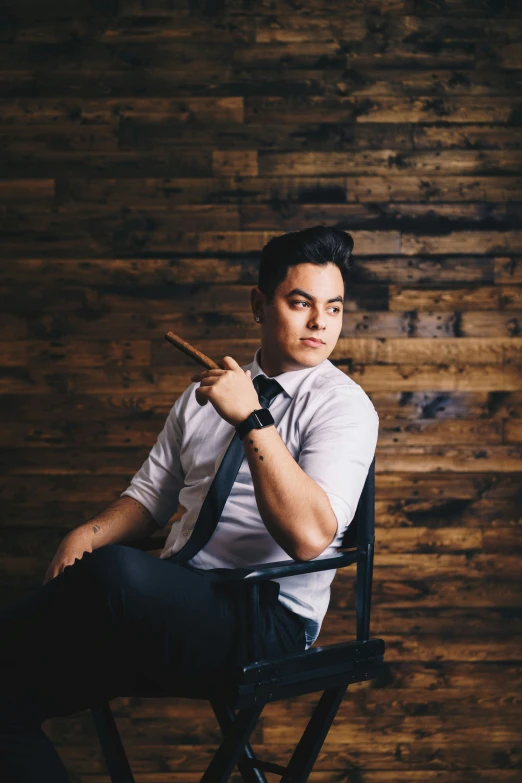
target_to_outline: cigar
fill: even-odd
[[[166,340],[191,358],[207,369],[221,369],[217,363],[197,349],[189,343],[181,338],[171,331],[170,331],[165,334]]]

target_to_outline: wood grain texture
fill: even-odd
[[[517,0],[361,0],[343,4],[333,0],[228,0],[218,3],[161,0],[43,4],[25,0],[8,4],[0,36],[0,443],[0,585],[2,606],[34,593],[63,535],[117,498],[146,457],[174,402],[190,383],[195,363],[163,341],[169,328],[217,362],[227,353],[247,365],[260,341],[249,303],[261,248],[273,235],[322,223],[350,231],[355,239],[356,268],[344,308],[342,333],[330,360],[365,389],[380,415],[376,497],[377,526],[371,633],[387,640],[386,665],[377,681],[351,686],[309,780],[378,783],[519,783],[522,765],[520,737],[521,554],[522,384],[522,4]],[[138,783],[197,782],[222,738],[208,703],[193,701],[120,697],[112,703]],[[91,717],[87,711],[47,721],[45,727],[76,782],[105,783],[108,778]],[[267,707],[252,737],[253,748],[262,758],[283,764],[318,698],[314,694]],[[327,644],[354,637],[354,571],[339,571],[318,643]]]

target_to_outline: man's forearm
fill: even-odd
[[[85,535],[91,543],[93,549],[112,544],[124,543],[151,535],[159,527],[150,513],[141,503],[130,497],[124,496],[116,500],[98,514],[75,529],[79,533]]]
[[[294,559],[308,560],[318,556],[332,541],[337,531],[337,520],[325,491],[297,465],[274,425],[261,429],[253,429],[242,439],[250,468],[259,512],[269,532],[281,547]]]

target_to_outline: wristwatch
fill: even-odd
[[[266,408],[260,408],[252,412],[248,418],[236,426],[236,431],[239,435],[241,439],[252,429],[260,429],[268,426],[275,425],[273,417],[269,410]]]

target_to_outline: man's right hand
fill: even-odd
[[[84,529],[78,528],[71,531],[64,537],[48,567],[43,582],[44,585],[62,572],[66,566],[73,565],[76,560],[81,560],[85,552],[93,552],[91,535],[86,533]]]

